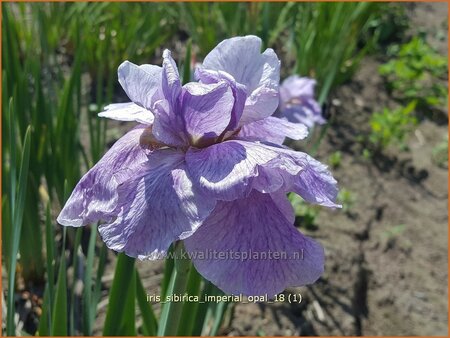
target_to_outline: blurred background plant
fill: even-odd
[[[171,48],[185,75],[191,64],[201,60],[221,40],[236,35],[255,34],[263,39],[264,47],[274,47],[283,62],[283,77],[295,73],[317,78],[319,102],[325,103],[335,87],[351,78],[362,58],[398,32],[394,27],[404,27],[402,12],[392,12],[388,6],[378,3],[87,3],[2,3],[2,18],[2,133],[11,137],[2,139],[2,261],[8,275],[7,314],[6,330],[7,334],[72,335],[77,334],[92,335],[97,314],[108,251],[98,238],[95,224],[89,228],[61,228],[55,224],[56,215],[78,180],[104,153],[109,143],[107,121],[96,116],[107,103],[127,100],[117,81],[117,66],[127,58],[135,63],[159,63],[163,48]],[[145,291],[132,259],[119,254],[109,300],[103,333],[107,335],[154,335],[162,332],[156,314],[144,299]],[[408,101],[415,95],[428,104],[439,104],[443,88],[431,83],[419,86],[418,79],[441,76],[446,63],[421,40],[413,40],[410,44],[393,48],[390,54],[395,58],[380,69],[393,89],[403,93]],[[181,318],[191,318],[189,322],[183,321],[175,334],[194,335],[217,333],[226,314],[228,303],[218,304],[185,305]],[[414,102],[404,108],[375,114],[372,120],[373,142],[384,146],[394,140],[402,140],[408,129],[415,121],[411,114]],[[290,196],[301,225],[312,228],[315,224],[318,208],[308,206],[297,197]],[[192,267],[186,281],[191,294],[220,294],[219,290],[203,280]],[[24,292],[33,293],[33,314],[15,320],[14,305],[20,303]],[[166,294],[174,270],[173,262],[167,260],[161,294]],[[340,165],[342,155],[337,152],[329,160],[334,168]],[[354,200],[350,193],[342,200],[349,209]],[[135,308],[139,309],[143,321],[136,325]],[[412,83],[412,91],[404,91],[403,87]],[[318,130],[323,137],[327,127]],[[322,140],[320,136],[313,148]]]
[[[447,74],[447,58],[439,54],[427,43],[423,37],[415,36],[409,42],[400,45],[396,44],[392,45],[388,48],[387,55],[390,60],[379,68],[379,73],[385,77],[387,88],[400,100],[404,102],[416,100],[419,107],[424,108],[436,106],[445,107],[447,103],[447,91],[445,79]]]
[[[406,147],[405,140],[409,133],[417,123],[417,119],[414,113],[417,103],[415,99],[406,106],[393,109],[384,108],[382,112],[375,112],[371,117],[370,122],[371,132],[368,137],[370,142],[376,149],[380,150],[384,149],[390,145],[394,144],[401,149],[405,149]]]

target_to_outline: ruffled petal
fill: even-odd
[[[329,171],[326,166],[305,153],[274,145],[263,145],[272,151],[278,152],[279,156],[259,167],[259,175],[253,180],[252,184],[254,188],[262,192],[269,193],[277,191],[290,192],[294,192],[310,203],[332,208],[339,208],[342,206],[336,203],[338,191],[337,182]]]
[[[259,37],[251,36],[237,37],[227,39],[218,44],[204,59],[203,66],[208,69],[225,71],[232,76],[238,82],[245,85],[250,93],[262,84],[270,81],[275,82],[279,82],[279,61],[275,53],[271,49],[267,49],[264,53],[261,53],[261,48],[262,42]]]
[[[154,117],[153,113],[146,109],[132,102],[126,103],[109,104],[105,107],[103,112],[99,113],[98,116],[120,121],[135,121],[139,123],[150,125],[153,123]]]
[[[277,85],[270,86],[268,85],[262,85],[262,86],[254,90],[251,94],[247,99],[245,103],[244,111],[241,118],[239,125],[243,126],[242,125],[263,119],[273,114],[277,108],[279,104],[279,96],[278,89]]]
[[[151,65],[144,65],[138,66],[128,61],[124,61],[118,68],[118,74],[119,82],[123,88],[130,100],[142,107],[146,108],[148,110],[152,110],[154,103],[163,97],[160,91],[162,75],[162,67]]]
[[[230,140],[201,149],[192,148],[187,151],[186,156],[186,161],[188,170],[194,182],[198,186],[207,194],[214,198],[224,200],[233,200],[244,196],[250,192],[252,188],[251,183],[252,178],[258,175],[258,166],[266,163],[272,160],[278,156],[277,152],[273,150],[267,149],[258,143],[235,140]]]
[[[203,276],[228,294],[265,295],[273,296],[288,287],[299,286],[314,283],[324,271],[324,252],[322,247],[315,241],[301,234],[284,215],[270,194],[264,194],[254,191],[246,198],[228,202],[219,202],[211,215],[193,235],[185,240],[185,246],[196,268]]]
[[[282,144],[286,137],[296,140],[304,139],[308,134],[308,130],[305,125],[297,123],[292,123],[280,118],[269,116],[267,118],[244,125],[236,136],[245,139],[261,141],[265,141],[277,144]]]
[[[259,120],[271,115],[275,111],[278,106],[279,100],[278,90],[280,69],[280,62],[273,49],[267,49],[261,54],[261,39],[255,36],[246,36],[244,37],[237,37],[225,40],[218,44],[205,58],[203,63],[203,67],[210,70],[222,71],[228,73],[239,83],[245,85],[248,95],[243,113],[241,119],[240,125]]]
[[[326,166],[317,161],[305,153],[294,151],[280,146],[240,140],[229,140],[224,142],[201,149],[192,148],[187,151],[186,156],[187,169],[193,181],[205,194],[215,199],[229,201],[247,196],[254,189],[267,193],[272,193],[277,191],[297,193],[308,202],[334,208],[340,207],[336,202],[338,189],[336,181],[328,170]]]
[[[154,151],[149,157],[149,161],[141,166],[134,174],[133,178],[125,182],[118,187],[119,198],[117,207],[118,213],[116,219],[99,226],[99,231],[106,245],[111,249],[141,259],[161,259],[173,241],[186,238],[196,230],[213,209],[215,205],[215,200],[203,196],[193,185],[186,173],[183,153],[170,149]]]
[[[170,51],[166,49],[163,53],[163,61],[162,84],[162,90],[164,94],[165,99],[168,100],[170,107],[174,112],[178,107],[179,97],[181,93],[181,82],[177,66],[171,55]]]
[[[237,128],[242,115],[246,100],[247,96],[247,91],[246,86],[235,81],[233,77],[227,73],[222,71],[218,71],[208,70],[203,67],[197,67],[195,71],[195,76],[200,82],[209,84],[216,83],[222,81],[226,81],[229,85],[232,91],[234,99],[234,103],[232,109],[230,122],[226,129],[231,131]]]
[[[90,224],[101,220],[107,221],[114,217],[118,199],[117,189],[120,182],[125,180],[133,175],[133,170],[146,161],[147,161],[147,150],[140,143],[140,137],[146,131],[145,126],[138,126],[119,139],[94,167],[87,172],[81,179],[73,191],[59,215],[57,219],[58,223],[68,226],[80,226]]]

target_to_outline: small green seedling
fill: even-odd
[[[392,110],[385,107],[382,112],[378,112],[373,114],[370,120],[371,132],[369,136],[369,142],[377,148],[382,150],[392,144],[399,145],[401,149],[405,149],[406,146],[405,141],[408,134],[417,123],[417,119],[413,114],[417,104],[417,100],[412,100],[406,107],[402,107]]]

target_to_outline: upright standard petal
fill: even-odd
[[[163,53],[163,62],[162,85],[162,90],[164,94],[165,99],[168,100],[170,106],[172,110],[176,110],[180,94],[181,94],[181,82],[177,66],[171,55],[170,51],[166,49]]]
[[[80,226],[90,224],[101,220],[107,221],[116,216],[115,211],[118,200],[117,190],[119,183],[117,179],[120,175],[120,180],[124,181],[133,175],[133,170],[137,168],[140,164],[147,161],[147,150],[140,142],[140,138],[145,131],[145,126],[138,126],[119,139],[94,167],[87,172],[81,179],[73,191],[57,219],[58,223],[68,226]]]
[[[178,70],[169,50],[165,50],[163,53],[162,89],[164,99],[157,102],[154,110],[155,118],[153,126],[153,132],[156,138],[162,142],[170,146],[179,147],[188,146],[188,139],[185,130],[185,124],[182,116],[180,112],[182,92],[182,88]]]
[[[112,119],[120,121],[135,121],[139,123],[150,125],[153,123],[154,117],[153,113],[146,109],[132,102],[126,103],[110,104],[105,107],[103,112],[99,113],[98,116]]]
[[[251,140],[265,141],[277,144],[282,144],[286,137],[296,140],[304,139],[308,135],[308,131],[305,125],[298,123],[292,123],[280,118],[269,116],[267,118],[244,125],[237,135],[240,138]]]
[[[184,87],[181,109],[181,114],[184,120],[185,130],[189,136],[191,145],[197,145],[213,141],[224,131],[230,122],[234,100],[232,91],[227,82],[223,81],[213,84],[187,83]]]
[[[161,259],[173,241],[186,238],[196,230],[213,209],[215,205],[215,200],[205,197],[194,187],[185,170],[184,153],[171,149],[163,149],[153,152],[149,157],[149,161],[142,165],[134,174],[132,179],[125,182],[118,187],[118,196],[117,215],[116,219],[99,226],[100,233],[107,246],[112,249],[140,259]]]
[[[227,39],[218,44],[204,59],[203,66],[208,69],[224,71],[231,75],[238,82],[245,85],[251,93],[262,84],[269,82],[279,82],[279,61],[276,55],[271,49],[267,49],[264,53],[261,53],[261,47],[262,43],[261,39],[255,36],[245,36]]]
[[[261,39],[255,36],[246,36],[244,37],[237,37],[225,40],[220,43],[206,56],[202,67],[211,70],[222,71],[231,75],[237,82],[246,86],[248,96],[246,102],[240,125],[259,120],[271,115],[276,109],[279,103],[278,90],[280,67],[280,62],[275,53],[272,49],[267,49],[261,54]]]
[[[124,61],[118,68],[118,74],[119,82],[123,88],[130,100],[144,108],[151,111],[155,102],[163,97],[160,91],[162,76],[162,67],[151,65],[144,65],[138,66],[128,61]]]
[[[264,194],[254,191],[248,197],[228,202],[219,202],[211,215],[197,231],[190,237],[185,239],[185,245],[191,257],[196,268],[202,275],[228,294],[265,295],[273,296],[288,287],[304,285],[314,283],[324,271],[324,252],[322,247],[315,241],[301,234],[288,219],[270,194]]]
[[[218,71],[208,70],[202,67],[197,67],[195,71],[195,77],[203,83],[210,84],[217,83],[221,81],[226,81],[229,85],[233,93],[234,101],[229,125],[227,126],[227,130],[233,131],[237,128],[242,115],[246,100],[247,96],[247,90],[245,85],[238,83],[232,76],[227,73],[222,71]]]

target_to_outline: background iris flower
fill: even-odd
[[[294,226],[294,213],[285,193],[295,192],[308,202],[329,207],[340,207],[335,202],[337,194],[336,181],[323,165],[305,153],[293,151],[281,145],[286,137],[298,140],[307,136],[306,126],[272,116],[279,104],[279,80],[280,62],[271,48],[261,53],[261,40],[254,35],[225,40],[211,51],[196,71],[196,81],[182,86],[176,64],[167,50],[163,53],[163,67],[148,65],[138,66],[126,61],[118,68],[119,81],[132,103],[109,105],[100,116],[125,121],[136,121],[138,125],[115,143],[99,162],[81,179],[58,217],[58,223],[68,226],[80,226],[100,221],[99,231],[108,248],[141,259],[156,259],[166,252],[173,241],[183,240],[189,253],[224,252],[284,252],[288,255],[280,259],[258,259],[234,260],[192,255],[195,267],[202,275],[227,293],[242,293],[246,295],[275,294],[288,287],[313,283],[323,273],[324,253],[321,245],[300,233]],[[301,258],[292,259],[297,252],[302,252]]]
[[[322,115],[322,110],[314,95],[314,89],[316,84],[316,80],[305,77],[300,77],[297,75],[291,75],[283,81],[280,87],[280,102],[278,116],[285,117],[290,121],[296,123],[304,123],[308,128],[312,128],[316,124],[324,124],[326,121]]]

